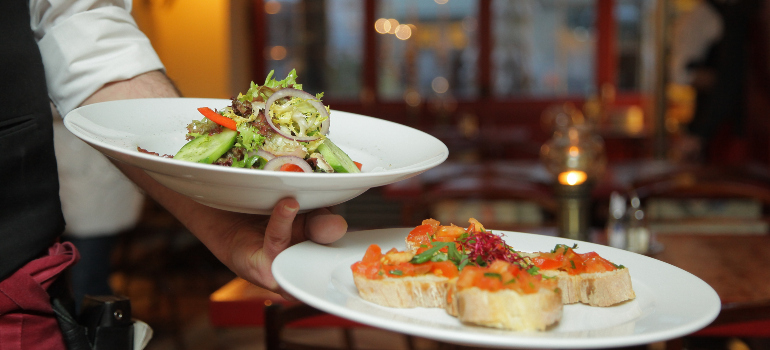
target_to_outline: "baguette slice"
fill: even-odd
[[[552,290],[542,289],[532,294],[522,294],[514,290],[504,289],[492,292],[474,287],[459,290],[455,293],[457,316],[461,322],[484,326],[517,331],[542,331],[561,319],[563,308],[560,295]]]
[[[562,271],[541,271],[542,274],[549,277],[557,277],[559,287],[562,291],[563,304],[583,303],[591,306],[604,307],[615,305],[621,302],[634,299],[635,295],[632,284],[628,268],[623,268],[612,271],[592,273],[585,273],[577,275],[570,275],[566,272]]]
[[[362,275],[354,273],[354,282],[361,297],[365,300],[384,306],[398,308],[413,308],[417,307],[436,308],[445,308],[447,297],[447,289],[451,279],[446,277],[429,274],[396,278],[369,279]]]

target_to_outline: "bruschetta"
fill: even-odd
[[[361,261],[356,262],[351,266],[354,282],[361,297],[365,300],[384,306],[398,308],[412,308],[416,307],[437,308],[445,308],[448,285],[458,276],[458,270],[455,264],[449,261],[433,261],[429,258],[434,252],[428,252],[424,255],[427,259],[419,256],[415,260],[415,254],[408,251],[399,251],[394,248],[383,255],[380,247],[376,245],[370,245]]]
[[[490,327],[519,331],[541,331],[558,322],[561,318],[563,307],[561,293],[556,280],[545,278],[541,275],[523,269],[518,265],[498,260],[486,267],[467,266],[461,271],[456,282],[448,295],[447,311],[457,317],[461,322]]]
[[[596,252],[578,253],[573,249],[577,246],[571,247],[559,244],[551,252],[529,253],[522,253],[545,276],[558,278],[564,304],[581,303],[602,307],[611,306],[624,301],[635,299],[635,294],[632,285],[629,269],[621,265],[617,265],[601,257]]]

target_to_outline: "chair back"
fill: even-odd
[[[756,233],[763,234],[769,231],[767,216],[770,205],[770,177],[763,169],[750,167],[738,168],[722,168],[702,166],[678,170],[672,173],[635,181],[629,193],[630,196],[637,196],[645,209],[646,219],[652,231],[660,234],[681,232],[696,233]]]

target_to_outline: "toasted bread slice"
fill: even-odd
[[[563,304],[583,303],[592,306],[604,307],[611,306],[624,301],[630,300],[635,298],[635,293],[632,287],[630,275],[628,268],[625,268],[607,272],[587,273],[575,275],[570,275],[566,272],[562,271],[540,271],[543,275],[558,278],[558,285],[562,292]]]
[[[361,297],[365,300],[384,306],[398,308],[413,308],[417,307],[436,308],[445,308],[447,297],[447,289],[450,282],[449,278],[432,274],[395,278],[369,279],[362,275],[353,273],[354,281]]]
[[[458,308],[458,304],[456,295],[457,293],[457,289],[456,280],[448,284],[446,294],[445,311],[450,315],[457,318],[459,313]]]
[[[545,276],[558,278],[558,286],[562,292],[562,300],[563,304],[583,303],[592,306],[605,307],[636,298],[632,285],[629,269],[625,267],[615,265],[593,253],[577,254],[571,248],[564,246],[557,246],[554,251],[561,249],[557,255],[566,256],[564,264],[557,269],[539,269],[540,273]],[[586,269],[583,255],[590,255],[591,263],[595,266],[600,264],[600,269],[605,269],[609,271],[583,272],[578,269]],[[533,261],[538,265],[538,257],[542,255],[552,257],[554,253],[521,253],[521,255]],[[578,262],[572,261],[570,257],[575,258]]]
[[[520,331],[541,331],[560,320],[563,308],[561,293],[555,280],[545,279],[539,275],[523,269],[518,265],[499,260],[486,267],[467,266],[460,274],[456,282],[448,287],[446,310],[450,315],[456,316],[461,322],[490,327]]]
[[[532,294],[523,294],[513,290],[503,289],[496,291],[483,290],[475,287],[457,290],[455,294],[457,317],[461,322],[491,327],[519,331],[542,331],[561,319],[563,308],[560,294],[548,289],[541,289],[537,292]]]

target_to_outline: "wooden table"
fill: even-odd
[[[770,235],[705,235],[670,234],[657,236],[657,240],[663,244],[664,250],[652,257],[671,264],[687,271],[700,278],[713,287],[720,297],[723,304],[755,303],[765,301],[770,301]]]
[[[657,236],[657,240],[663,244],[664,250],[652,257],[681,268],[700,278],[714,288],[722,301],[722,309],[716,320],[707,328],[695,333],[696,335],[713,336],[723,336],[770,337],[770,267],[770,235],[737,235],[670,234]]]
[[[663,250],[652,257],[686,270],[705,281],[715,289],[722,301],[722,311],[712,327],[697,333],[703,335],[718,335],[727,333],[733,335],[751,335],[758,329],[766,329],[765,333],[770,333],[770,282],[770,235],[731,235],[670,234],[657,236],[657,241],[663,245]],[[262,312],[266,304],[274,302],[284,302],[279,296],[252,285],[238,277],[210,296],[210,314],[212,324],[217,327],[240,326],[263,326]],[[345,320],[330,316],[321,323],[328,326],[345,325]],[[746,328],[746,323],[742,322],[735,325],[725,325],[737,321],[748,321],[756,319],[766,319],[761,323],[755,323],[755,328]]]

